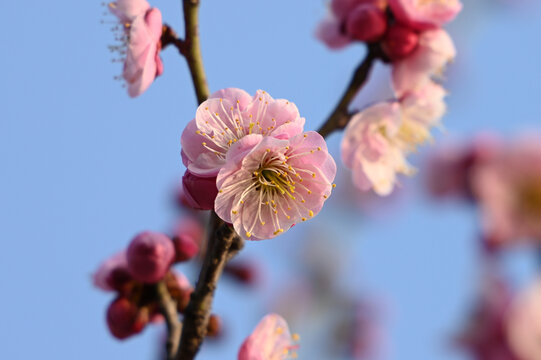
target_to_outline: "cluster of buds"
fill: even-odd
[[[109,329],[112,335],[119,339],[124,339],[139,333],[150,323],[163,321],[160,301],[158,297],[156,288],[159,282],[166,287],[171,297],[176,303],[177,311],[183,312],[188,303],[192,288],[187,278],[182,274],[174,271],[171,267],[176,262],[189,260],[199,252],[199,239],[194,237],[196,233],[188,227],[186,231],[178,231],[173,239],[161,233],[147,231],[139,234],[134,237],[127,248],[103,262],[93,276],[94,285],[104,291],[116,293],[116,297],[109,305],[106,318]]]
[[[332,0],[328,16],[319,26],[317,30],[317,36],[331,48],[338,49],[356,41],[380,45],[388,60],[395,61],[402,59],[412,54],[420,42],[425,31],[437,29],[453,19],[460,11],[462,6],[459,0],[442,1],[438,0]]]
[[[430,129],[438,125],[446,110],[444,99],[446,92],[436,80],[442,75],[445,65],[454,58],[456,52],[451,38],[440,26],[453,19],[462,7],[458,0],[444,1],[393,0],[332,0],[330,16],[322,22],[317,31],[318,37],[331,48],[340,48],[354,41],[361,41],[370,44],[370,50],[374,55],[392,66],[392,85],[395,95],[394,99],[378,103],[352,115],[346,130],[342,147],[342,158],[346,167],[353,170],[353,183],[363,191],[371,189],[380,195],[389,195],[397,183],[397,174],[412,175],[416,170],[408,164],[407,158],[418,146],[431,140]]]

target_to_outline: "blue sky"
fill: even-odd
[[[5,48],[0,63],[3,73],[0,88],[2,111],[0,123],[0,212],[3,250],[0,255],[3,319],[0,326],[0,358],[17,360],[38,357],[46,359],[153,358],[160,329],[148,330],[141,336],[120,344],[106,330],[103,313],[111,297],[92,288],[89,276],[101,260],[125,246],[134,234],[144,229],[167,230],[175,221],[170,196],[183,171],[180,159],[180,135],[185,124],[194,116],[196,103],[185,62],[172,48],[162,53],[166,71],[140,99],[132,100],[112,77],[120,73],[120,65],[111,63],[107,45],[113,43],[113,35],[101,21],[104,9],[98,1],[27,1],[2,1],[1,39]],[[275,240],[248,244],[241,257],[258,260],[269,280],[255,291],[243,289],[225,280],[220,287],[215,309],[229,325],[225,344],[206,347],[200,359],[234,359],[239,344],[266,311],[279,287],[295,277],[296,256],[306,231],[330,230],[337,248],[346,253],[340,283],[346,282],[351,294],[373,294],[385,304],[387,358],[394,360],[457,360],[465,357],[446,351],[446,337],[460,323],[476,284],[477,258],[475,210],[456,204],[437,205],[426,199],[418,181],[405,181],[407,200],[378,216],[368,217],[331,199],[327,207],[315,220]],[[201,12],[201,36],[204,58],[211,90],[237,86],[252,92],[260,88],[279,98],[295,101],[311,130],[317,128],[332,108],[364,51],[359,44],[340,52],[330,52],[313,38],[313,29],[326,10],[324,1],[280,0],[269,2],[239,0],[235,1],[203,1]],[[444,120],[446,132],[436,138],[463,138],[487,129],[507,135],[540,128],[541,110],[538,36],[541,32],[541,7],[532,0],[513,6],[494,1],[466,0],[463,15],[448,29],[458,45],[458,57],[448,72],[449,112]],[[166,22],[181,30],[180,1],[155,0],[152,4],[161,8]],[[330,138],[332,152],[339,160],[339,135]],[[511,267],[521,274],[529,269],[524,258]],[[311,359],[310,340],[308,335],[300,355]],[[343,280],[351,273],[360,274],[352,283]],[[384,79],[384,68],[372,80]],[[415,161],[420,164],[427,147]]]

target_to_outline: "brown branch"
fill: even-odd
[[[319,128],[318,132],[324,137],[326,137],[334,131],[338,129],[343,129],[349,121],[350,117],[348,110],[349,105],[355,96],[364,85],[369,77],[371,70],[376,59],[380,57],[380,48],[376,45],[369,45],[368,52],[365,58],[355,71],[349,84],[335,108],[324,124]]]
[[[219,279],[228,260],[243,248],[243,241],[236,233],[229,224],[226,224],[212,211],[210,227],[213,230],[209,233],[208,246],[203,263],[200,275],[195,288],[191,296],[189,304],[185,310],[184,317],[184,323],[179,351],[176,358],[178,360],[190,360],[194,359],[206,335],[215,290]]]
[[[168,331],[168,335],[166,343],[167,356],[167,360],[174,360],[177,353],[182,329],[182,325],[179,320],[179,316],[177,310],[177,303],[171,296],[164,281],[161,281],[156,284],[155,290],[160,306],[160,310],[165,319]]]
[[[162,35],[160,40],[161,42],[161,48],[162,50],[166,48],[170,45],[176,47],[180,54],[185,55],[186,51],[186,47],[185,43],[169,25],[164,24],[162,28]]]

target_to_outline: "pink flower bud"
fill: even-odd
[[[132,279],[127,267],[126,251],[122,251],[109,258],[100,265],[98,269],[93,275],[93,281],[95,286],[105,291],[112,291],[114,290],[122,292]]]
[[[253,285],[256,281],[258,276],[256,267],[249,263],[240,263],[231,263],[227,264],[224,270],[225,272],[241,283],[248,285]]]
[[[106,316],[107,324],[112,335],[119,339],[125,339],[142,331],[148,322],[148,314],[141,310],[134,304],[130,302],[127,298],[119,297],[114,300],[109,306]]]
[[[185,199],[189,206],[199,210],[210,210],[214,209],[214,202],[218,192],[216,185],[216,177],[201,177],[193,174],[187,170],[182,179],[183,188]]]
[[[199,245],[195,242],[193,238],[186,234],[182,234],[173,238],[175,249],[176,256],[175,261],[180,262],[186,261],[194,257],[199,251]]]
[[[418,43],[418,34],[410,28],[400,25],[392,25],[390,28],[382,42],[382,48],[385,53],[392,61],[402,59],[406,57],[414,51]]]
[[[188,260],[195,256],[199,251],[200,246],[204,236],[205,232],[200,222],[192,218],[187,217],[181,220],[178,224],[174,233],[173,241],[175,245],[176,253],[176,261],[180,262]]]
[[[172,240],[164,234],[151,232],[147,231],[139,234],[133,239],[128,248],[127,253],[128,268],[135,280],[146,283],[156,283],[164,277],[173,261],[175,256],[175,249]]]
[[[387,26],[387,21],[385,13],[375,5],[367,4],[363,4],[356,7],[349,15],[346,20],[346,32],[353,38],[360,41],[369,42],[374,42],[380,39],[385,33]]]

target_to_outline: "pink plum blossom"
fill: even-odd
[[[439,27],[452,20],[461,11],[462,7],[460,0],[389,0],[389,4],[394,15],[399,22],[416,29],[422,30]]]
[[[291,335],[286,321],[280,316],[276,314],[268,314],[259,323],[250,336],[246,338],[241,347],[238,354],[238,360],[285,360],[292,357],[296,357],[295,351],[299,346],[295,344],[298,340],[298,335],[295,334]]]
[[[122,33],[118,36],[121,42],[120,46],[114,46],[110,48],[125,56],[123,72],[122,76],[126,82],[129,96],[134,97],[139,96],[148,88],[155,78],[163,73],[163,64],[159,56],[161,46],[162,24],[162,16],[160,10],[156,8],[151,8],[147,1],[141,0],[120,0],[108,4],[112,13],[118,17]]]
[[[401,123],[400,108],[399,104],[395,102],[391,103],[386,102],[374,105],[353,116],[345,130],[342,146],[342,158],[345,166],[353,171],[353,182],[360,189],[364,191],[372,189],[381,196],[390,194],[396,183],[396,173],[412,174],[413,170],[406,160],[404,152],[399,143],[394,140],[398,135]]]
[[[511,348],[513,349],[519,359],[524,360],[536,360],[541,359],[541,344],[539,340],[541,336],[541,281],[539,278],[530,288],[514,300],[510,311],[507,329],[507,333]]]
[[[278,139],[274,137],[264,137],[259,134],[246,135],[231,147],[226,156],[226,164],[220,171],[217,178],[218,194],[215,205],[215,211],[225,222],[232,223],[238,234],[246,239],[255,240],[272,238],[285,231],[299,221],[304,221],[317,215],[331,192],[333,180],[336,174],[336,166],[333,159],[329,154],[323,137],[315,132],[309,132],[286,139]]]
[[[258,90],[253,97],[241,89],[228,88],[212,94],[209,99],[202,103],[197,110],[195,119],[189,122],[181,137],[183,163],[192,174],[202,177],[215,177],[225,164],[226,154],[231,146],[244,137],[251,134],[259,134],[265,136],[271,136],[282,139],[287,139],[303,132],[305,119],[300,117],[297,107],[292,103],[283,99],[273,99],[266,91]]]
[[[168,271],[175,258],[175,248],[172,240],[164,234],[147,231],[137,235],[131,242],[127,250],[127,257],[128,269],[135,280],[145,283],[155,283],[162,279]]]
[[[417,91],[431,81],[435,77],[441,77],[446,64],[455,58],[456,52],[453,42],[449,35],[441,28],[436,30],[429,30],[420,34],[417,47],[410,55],[403,59],[393,63],[392,77],[393,81],[393,87],[398,97],[402,96],[409,91]]]
[[[387,195],[391,193],[397,183],[397,174],[413,175],[416,170],[408,164],[406,158],[408,154],[416,151],[418,145],[422,144],[431,139],[430,128],[438,123],[445,110],[443,99],[445,92],[440,86],[432,83],[427,83],[423,88],[416,92],[409,92],[399,101],[387,102],[375,104],[353,116],[345,130],[344,138],[342,142],[342,158],[345,166],[353,171],[353,182],[359,189],[364,191],[372,189],[379,195]]]
[[[126,253],[125,251],[121,251],[110,258],[104,261],[93,275],[93,282],[95,286],[105,291],[110,291],[119,290],[122,286],[122,285],[131,280],[131,276],[128,269]]]
[[[472,177],[473,193],[481,208],[482,221],[485,237],[494,245],[515,244],[521,241],[529,241],[539,243],[541,235],[541,143],[538,137],[533,138],[525,138],[503,147],[488,161],[475,168]]]

